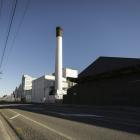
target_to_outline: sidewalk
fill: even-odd
[[[19,140],[17,136],[15,134],[11,128],[3,118],[0,113],[0,140]]]
[[[3,140],[11,140],[11,139],[5,127],[2,119],[0,115],[0,139]]]

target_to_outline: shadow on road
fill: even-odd
[[[74,121],[88,124],[103,127],[118,130],[127,132],[131,133],[140,134],[140,111],[125,111],[118,109],[112,107],[112,108],[107,109],[102,109],[91,107],[79,107],[60,105],[49,105],[35,104],[32,104],[28,105],[23,105],[5,106],[0,106],[0,109],[18,109],[22,110],[50,116],[60,118]],[[97,116],[101,116],[103,117],[83,116],[73,116],[68,114],[96,114]]]

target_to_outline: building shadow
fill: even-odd
[[[18,105],[14,104],[16,105],[4,106],[0,106],[0,109],[19,109],[25,111],[41,114],[59,118],[65,119],[82,123],[93,125],[101,127],[108,128],[121,131],[137,134],[140,134],[140,109],[128,110],[123,110],[125,109],[118,107],[120,108],[113,106],[115,107],[93,107],[95,106],[86,107],[63,105],[44,105],[40,104]],[[82,116],[74,115],[75,114],[83,114],[83,116],[81,115]],[[89,117],[88,114],[89,114],[90,114]],[[87,116],[85,115],[86,114],[87,114]]]

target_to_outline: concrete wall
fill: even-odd
[[[55,102],[54,88],[55,84],[55,74],[51,75],[46,75],[36,79],[28,75],[24,75],[22,76],[22,80],[20,86],[16,88],[14,92],[15,98],[15,100],[21,101],[34,102],[38,103],[47,102],[51,102],[51,103]],[[63,83],[62,82],[63,90],[63,95],[66,95],[67,93],[67,89],[75,84],[67,80],[67,77],[72,77],[74,78],[78,76],[78,72],[77,70],[73,70],[68,68],[64,68],[66,69],[63,69],[63,79],[62,77]]]
[[[23,75],[22,78],[22,84],[23,90],[31,90],[32,88],[32,82],[35,78],[32,77],[28,75]]]
[[[46,102],[51,103],[49,102],[53,103],[55,101],[54,94],[54,93],[55,77],[51,75],[47,75],[43,76],[33,81],[32,86],[32,102],[38,103],[42,103]]]
[[[46,75],[41,77],[37,79],[35,79],[32,83],[32,99],[31,97],[32,102],[39,103],[45,103],[43,102],[50,103],[54,103],[56,98],[55,95],[55,76],[51,75]],[[62,87],[63,85],[63,95],[66,95],[67,93],[67,89],[69,88],[68,81],[67,82],[66,78],[62,78],[63,80]]]
[[[64,68],[63,71],[63,77],[65,78],[69,77],[76,78],[78,77],[78,71],[73,69],[68,68]]]
[[[32,87],[32,81],[36,79],[28,75],[23,75],[22,78],[21,88],[23,88],[19,91],[21,91],[21,100],[29,102],[31,102]]]
[[[32,97],[32,102],[36,102],[39,103],[43,102],[44,93],[45,85],[44,84],[45,80],[44,76],[42,77],[41,77],[37,79],[32,82],[32,95],[31,99]]]

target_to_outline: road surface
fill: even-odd
[[[131,140],[140,140],[140,109],[133,108],[124,110],[124,109],[109,107],[86,107],[78,106],[56,105],[17,105],[13,106],[1,106],[1,112],[10,123],[11,125],[17,133],[20,138],[24,140],[62,140],[68,139],[75,140],[126,140],[124,139]]]

